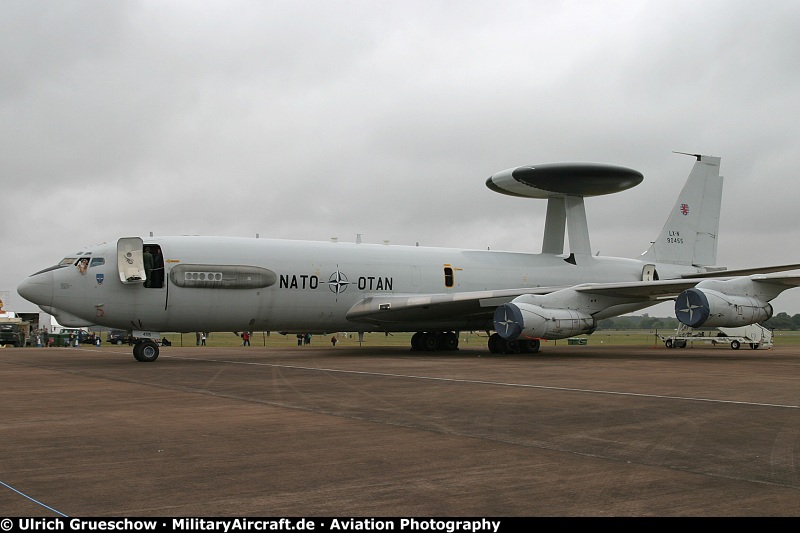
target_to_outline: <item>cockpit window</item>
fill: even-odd
[[[75,257],[67,257],[69,258],[64,258],[59,264],[58,266],[67,266],[77,264],[77,258]]]
[[[91,262],[89,268],[91,268],[99,266],[104,265],[105,261],[105,259],[101,257],[95,257],[91,259]]]
[[[36,275],[48,272],[62,268],[63,268],[70,265],[59,264],[44,269],[37,272],[31,275],[32,276],[36,276]]]
[[[77,260],[76,265],[78,269],[81,274],[85,274],[89,264],[89,259],[88,257],[84,257]]]

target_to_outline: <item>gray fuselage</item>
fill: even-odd
[[[648,263],[633,259],[581,256],[575,265],[562,255],[353,243],[274,240],[266,239],[186,236],[154,238],[143,241],[163,251],[163,283],[155,287],[142,282],[122,283],[116,242],[88,247],[80,257],[89,257],[89,265],[83,270],[65,259],[63,267],[48,269],[25,280],[19,291],[44,308],[65,312],[87,322],[112,328],[183,332],[200,331],[267,331],[290,332],[378,331],[408,331],[444,328],[459,330],[492,330],[491,318],[454,317],[432,324],[407,321],[379,325],[346,319],[347,311],[366,298],[378,296],[449,294],[479,291],[547,287],[551,289],[592,282],[642,281]],[[663,280],[683,273],[701,271],[693,267],[649,263]],[[252,270],[270,272],[269,280],[253,281]],[[233,276],[230,283],[202,282],[215,276]]]

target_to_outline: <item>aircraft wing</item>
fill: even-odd
[[[413,295],[383,295],[367,297],[356,304],[347,312],[347,319],[358,322],[365,322],[375,324],[405,324],[424,323],[430,327],[430,323],[438,321],[442,324],[446,324],[449,318],[470,319],[475,321],[475,329],[483,329],[487,320],[491,321],[495,310],[498,306],[510,302],[521,295],[539,295],[550,294],[570,287],[550,287],[528,288]],[[616,283],[596,283],[579,285],[571,287],[574,291],[587,292],[640,300],[655,300],[661,297],[674,297],[684,289],[693,287],[700,280],[667,280],[663,281]]]
[[[673,298],[681,292],[698,284],[702,279],[681,279],[679,280],[668,280],[606,283],[592,283],[582,284],[574,287],[574,291],[621,298],[628,298],[648,300],[660,300]]]
[[[384,295],[367,297],[353,306],[347,313],[347,319],[359,322],[366,322],[375,324],[428,322],[440,320],[445,322],[452,317],[473,318],[477,321],[490,321],[496,307],[524,294],[547,294],[564,287],[529,288],[525,288],[431,294],[407,295]],[[476,329],[484,327],[481,323]]]
[[[661,300],[672,299],[682,291],[693,287],[705,279],[720,279],[715,274],[698,278],[692,278],[643,282],[596,283],[582,284],[574,287],[574,291],[624,298],[639,298]],[[767,283],[789,287],[800,286],[800,274],[774,274],[776,272],[785,271],[787,267],[766,267],[766,269],[747,269],[759,272],[767,271],[773,274],[756,274],[745,276],[732,275],[732,272],[745,272],[748,270],[736,271],[727,271],[729,279],[748,277],[755,282]],[[772,268],[779,268],[779,270],[766,270]]]
[[[367,297],[352,307],[346,315],[349,320],[380,325],[425,323],[429,328],[431,323],[447,324],[448,319],[473,319],[475,329],[482,329],[487,320],[491,320],[495,309],[500,305],[510,302],[519,296],[552,294],[564,290],[597,295],[635,302],[651,301],[655,303],[676,298],[682,291],[692,288],[705,279],[720,279],[713,277],[703,278],[626,282],[582,284],[570,287],[555,287],[525,288],[434,294],[410,295],[384,295]],[[800,275],[772,274],[756,274],[748,277],[755,282],[762,282],[788,287],[800,286]]]
[[[762,282],[785,286],[788,288],[800,286],[800,274],[796,274],[794,275],[758,275],[750,276],[755,282]]]

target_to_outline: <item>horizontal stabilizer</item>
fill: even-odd
[[[681,276],[684,279],[719,277],[749,276],[755,274],[761,274],[790,271],[800,269],[800,264],[783,265],[731,270],[719,270],[702,273],[685,274]]]

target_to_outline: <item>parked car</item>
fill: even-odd
[[[50,335],[50,339],[55,346],[68,346],[73,345],[76,337],[80,344],[94,344],[95,340],[95,336],[84,330],[72,328],[62,328],[59,332]]]
[[[108,332],[106,343],[119,345],[126,344],[131,344],[133,340],[132,336],[128,332],[124,330],[117,330],[113,329]]]
[[[20,347],[24,346],[25,340],[25,334],[18,324],[8,323],[0,324],[0,345],[9,344],[15,347]]]

